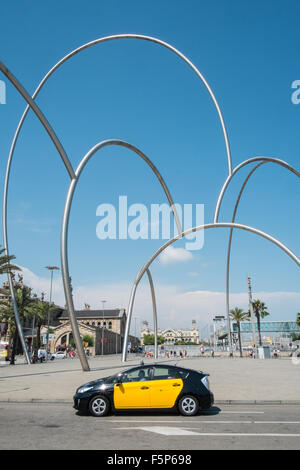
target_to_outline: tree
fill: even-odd
[[[262,319],[270,314],[267,311],[267,307],[264,302],[261,301],[257,299],[258,300],[253,300],[252,304],[253,308],[253,311],[257,319],[257,325],[259,336],[259,345],[262,346],[261,331],[261,319]]]
[[[89,335],[90,334],[85,334],[84,336],[83,334],[82,341],[83,343],[87,343],[89,348],[94,346],[94,340],[93,336]]]
[[[39,349],[41,344],[40,335],[41,327],[47,323],[48,313],[49,311],[49,313],[54,310],[58,307],[53,306],[48,302],[44,301],[44,296],[42,293],[42,298],[40,299],[36,299],[35,303],[32,305],[32,309],[31,313],[32,315],[32,319],[34,316],[34,321],[37,328],[37,348]]]
[[[0,304],[1,309],[0,312],[0,318],[4,321],[8,322],[10,326],[10,343],[12,343],[11,352],[11,358],[10,363],[12,366],[15,362],[15,358],[19,336],[18,331],[16,327],[13,307],[11,301],[1,301]],[[18,310],[20,318],[20,321],[23,321],[27,318],[32,315],[33,311],[33,306],[36,301],[34,297],[32,297],[31,293],[32,289],[19,283],[15,290],[15,296]]]
[[[144,335],[143,339],[144,345],[154,345],[154,339],[155,339],[153,334],[151,335]],[[158,335],[157,340],[158,345],[165,343],[163,342],[165,341],[163,336]]]
[[[14,255],[7,255],[3,253],[5,253],[5,249],[4,248],[0,248],[0,274],[10,273],[14,271],[21,271],[21,269],[17,266],[10,263],[15,257]]]
[[[299,325],[300,327],[300,313],[297,313],[296,323],[298,327]]]
[[[242,346],[241,339],[240,322],[243,321],[247,320],[249,319],[248,314],[248,312],[245,312],[237,307],[233,308],[235,309],[230,310],[230,315],[233,321],[234,321],[237,323],[238,331],[238,339],[239,343],[240,357],[242,357]]]

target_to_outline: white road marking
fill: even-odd
[[[223,413],[221,414],[263,414],[266,412],[262,411],[222,411],[222,409],[219,413],[219,414]]]
[[[257,424],[296,424],[300,425],[300,421],[255,421],[252,423]]]
[[[187,424],[188,426],[189,422],[187,421],[180,421],[160,420],[114,420],[109,422],[118,423],[157,423],[176,424]],[[234,420],[234,421],[217,420],[211,421],[213,420],[200,420],[202,421],[197,421],[197,424],[201,425],[202,424],[215,424],[219,423],[224,424],[252,424],[255,422],[251,421],[238,421]]]
[[[150,426],[148,427],[134,427],[116,428],[119,430],[132,430],[134,429],[139,430],[143,430],[149,432],[153,432],[158,434],[169,435],[174,435],[183,436],[185,435],[190,436],[194,435],[195,436],[233,437],[293,437],[300,438],[300,434],[296,434],[272,433],[232,433],[228,432],[224,433],[206,433],[192,432],[185,429],[163,426]]]
[[[185,429],[172,427],[162,426],[151,426],[147,427],[141,427],[138,429],[142,430],[152,432],[159,434],[162,434],[168,436],[187,436],[198,435],[198,433],[197,432],[189,431]]]

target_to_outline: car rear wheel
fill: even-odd
[[[186,395],[181,398],[178,405],[179,411],[182,415],[187,416],[192,416],[196,415],[199,410],[199,405],[198,401],[194,396],[190,395]]]
[[[97,395],[90,400],[89,405],[89,410],[92,415],[96,417],[102,417],[107,415],[109,411],[110,407],[110,405],[109,401],[106,397],[99,395]]]

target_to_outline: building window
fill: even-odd
[[[112,323],[113,322],[109,321],[108,326],[109,329],[112,329]]]

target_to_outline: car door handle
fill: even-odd
[[[141,387],[141,390],[149,389],[150,388],[146,386],[142,386],[144,387]]]
[[[174,386],[172,387],[179,387],[181,385],[177,383],[176,383],[172,385]]]

